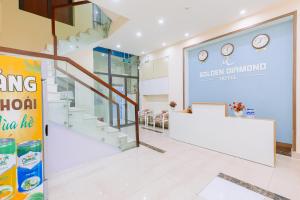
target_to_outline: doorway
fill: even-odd
[[[137,89],[138,78],[134,77],[130,77],[122,75],[112,75],[112,86],[118,90],[120,92],[134,101],[137,102],[138,98],[138,94]],[[135,117],[134,113],[135,111],[133,106],[132,106],[126,101],[118,96],[114,95],[113,97],[120,106],[120,114],[121,126],[125,126],[132,125],[135,123]],[[114,108],[113,113],[113,125],[116,126],[117,124],[117,112]]]
[[[120,92],[134,101],[139,103],[139,75],[138,71],[139,57],[134,55],[129,54],[100,47],[94,48],[94,73],[98,75],[102,80],[104,80],[115,88]],[[116,95],[111,93],[106,94],[117,102],[120,106],[120,123],[121,127],[131,126],[135,124],[135,107],[123,99]],[[111,103],[108,110],[104,110],[104,107],[100,104],[95,106],[97,112],[109,112],[109,121],[111,126],[117,126],[117,112],[116,107]],[[101,91],[105,94],[105,89]]]

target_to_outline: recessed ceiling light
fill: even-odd
[[[164,24],[164,18],[163,20],[162,18],[158,20],[158,24],[160,24],[160,25]]]
[[[189,37],[190,34],[189,33],[185,33],[184,35],[185,37]]]
[[[143,51],[140,53],[143,55],[146,53]]]
[[[137,37],[141,37],[142,35],[142,33],[141,32],[137,32],[136,35]]]
[[[244,9],[240,11],[240,15],[242,15],[246,14],[246,9],[245,11]]]
[[[162,46],[166,46],[166,43],[164,42],[163,41]]]
[[[121,45],[119,44],[115,46],[119,49],[121,48]]]

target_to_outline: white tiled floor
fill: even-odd
[[[162,154],[142,146],[98,161],[94,161],[86,165],[75,168],[58,176],[54,179],[49,180],[49,199],[52,200],[194,200],[199,198],[199,193],[221,172],[249,183],[256,185],[265,189],[295,200],[300,200],[300,160],[296,160],[283,156],[277,155],[277,167],[273,168],[250,162],[190,145],[175,141],[162,134],[141,129],[141,141],[168,151]]]
[[[223,179],[218,177],[216,177],[199,195],[199,200],[203,199],[210,200],[222,200],[226,199],[231,200],[264,200],[267,198],[266,197],[260,194],[254,192],[243,187]]]

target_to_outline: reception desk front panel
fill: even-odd
[[[203,103],[205,104],[198,103],[200,104],[193,104],[193,114],[190,114],[182,112],[172,112],[170,115],[170,136],[174,139],[223,153],[238,157],[255,162],[274,167],[275,163],[275,137],[276,139],[275,130],[275,123],[273,120],[255,119],[232,117],[228,117],[225,115],[226,111],[226,104],[211,104]],[[219,111],[223,109],[223,113]]]

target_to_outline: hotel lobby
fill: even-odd
[[[300,200],[300,97],[299,26],[300,0],[233,0],[223,1],[187,0],[166,1],[148,0],[0,0],[0,200],[189,200]]]

